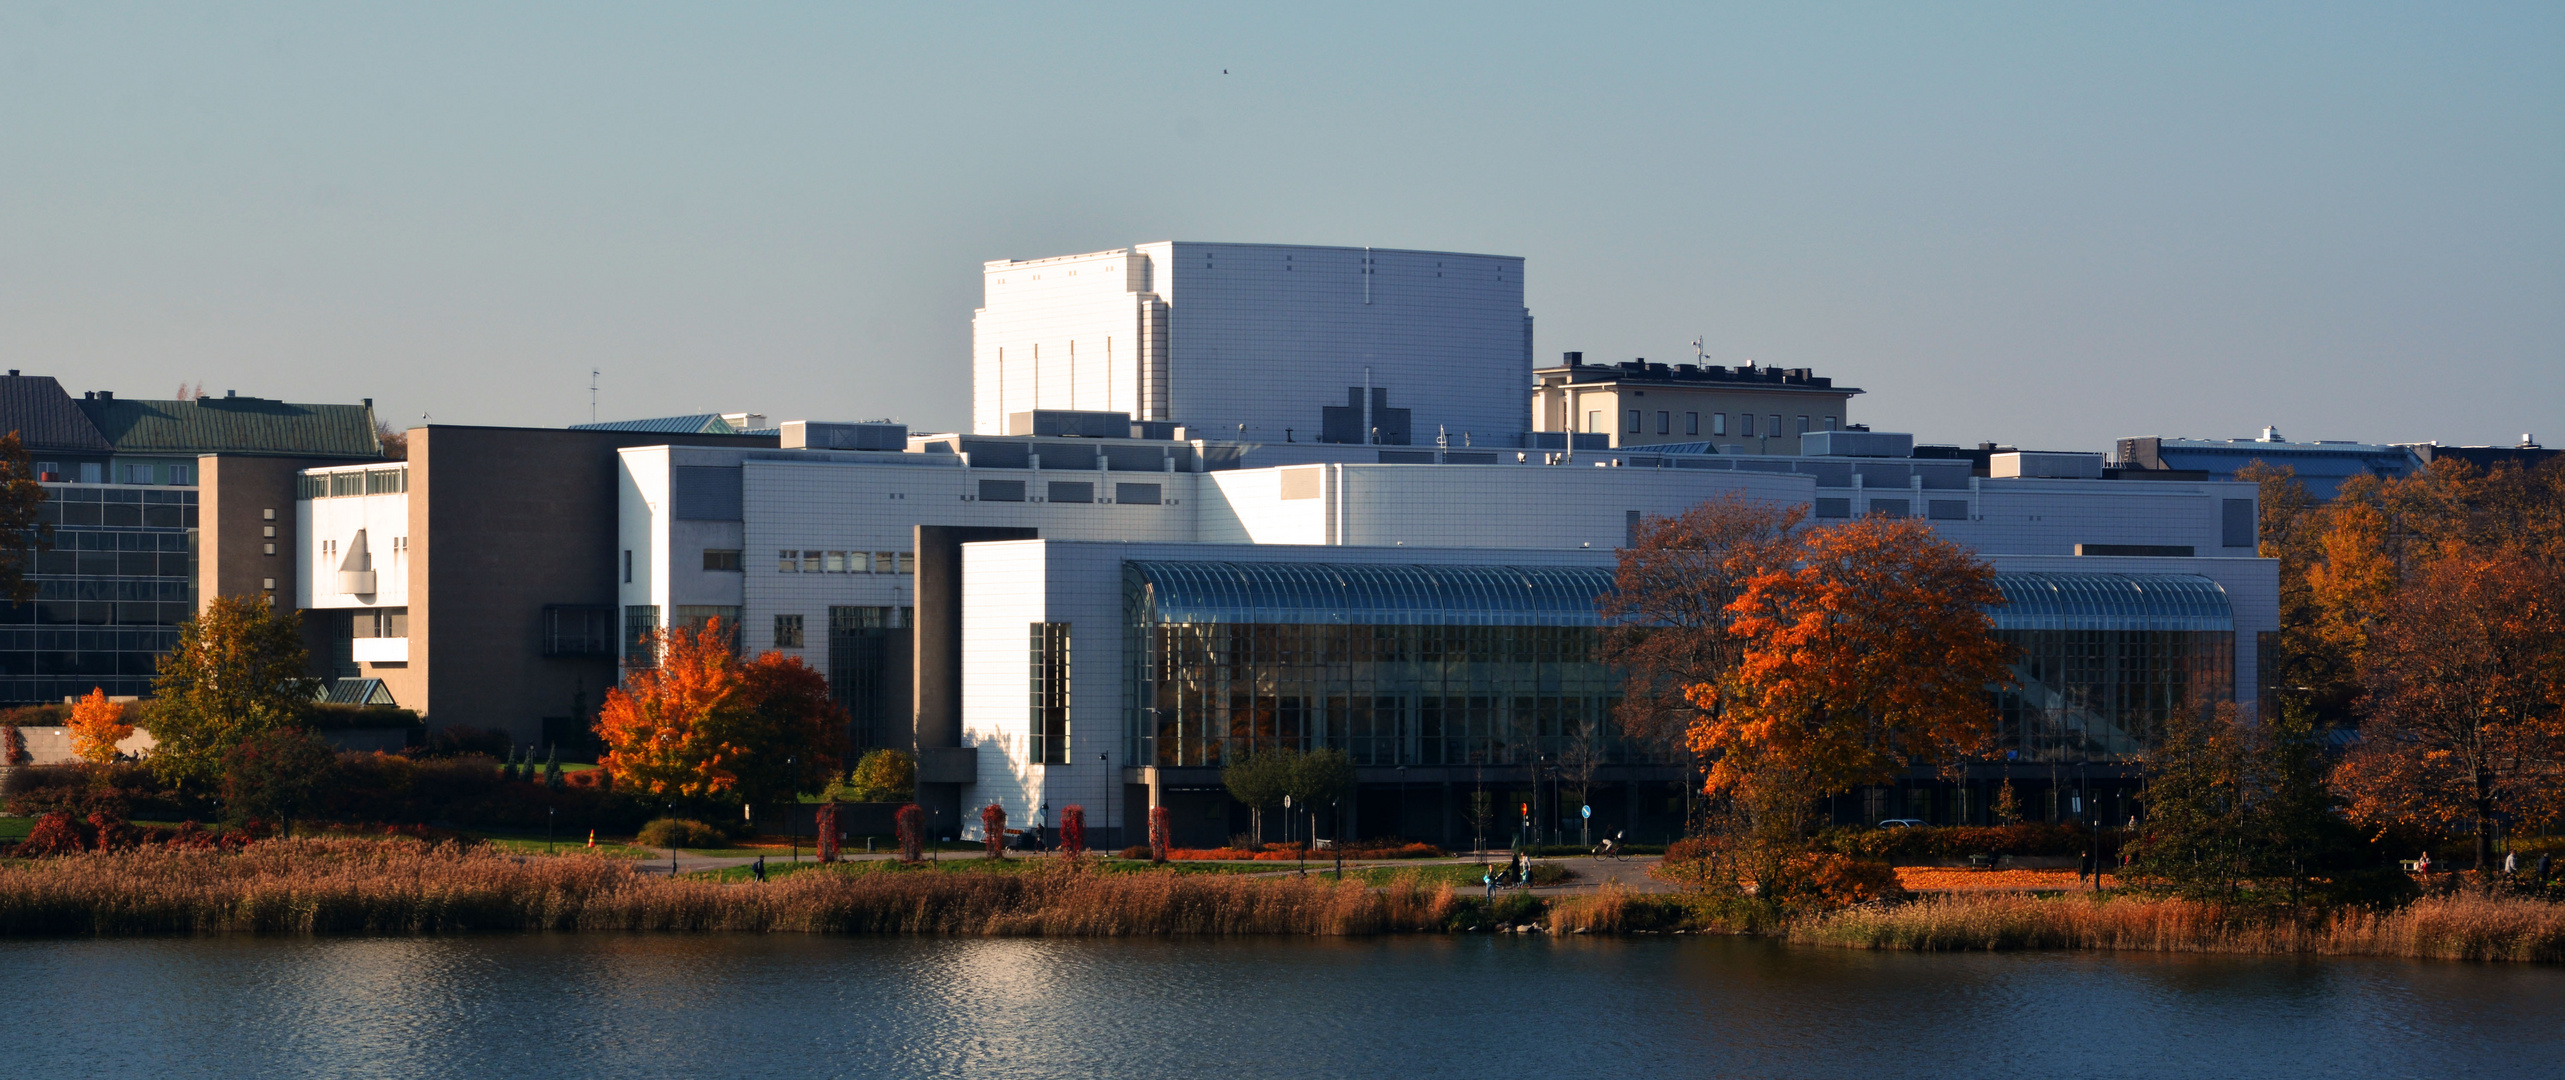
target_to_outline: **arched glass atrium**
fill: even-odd
[[[1128,723],[1132,760],[1175,766],[1220,764],[1230,755],[1270,746],[1342,748],[1360,765],[1520,764],[1590,754],[1616,763],[1663,758],[1614,738],[1608,720],[1619,699],[1619,675],[1592,657],[1603,623],[1593,601],[1613,587],[1609,568],[1137,561],[1126,564],[1125,588],[1133,688]],[[2188,575],[1998,574],[2007,605],[1992,613],[1998,636],[2020,649],[2015,686],[1998,693],[2002,746],[2019,760],[2098,760],[2141,750],[2171,714],[2233,696],[2233,620],[2224,592],[2212,580]]]

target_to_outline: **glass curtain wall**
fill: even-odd
[[[2001,744],[2012,760],[2040,762],[2106,761],[2139,754],[2154,744],[2169,718],[2234,699],[2234,622],[2225,592],[2213,582],[2193,575],[1998,575],[1997,585],[2009,602],[1994,612],[1998,638],[2016,647],[2015,685],[1997,694]]]
[[[0,603],[0,704],[54,703],[101,688],[113,696],[149,696],[159,656],[176,646],[179,624],[194,615],[197,491],[45,484],[48,500],[39,507],[37,521],[54,528],[52,546],[31,559],[28,576],[36,594],[32,604]]]
[[[1525,764],[1557,760],[1579,743],[1610,763],[1677,759],[1620,741],[1608,723],[1620,692],[1620,673],[1593,659],[1601,625],[1593,601],[1612,587],[1606,568],[1131,562],[1124,573],[1128,656],[1127,749],[1133,759],[1169,766],[1214,766],[1250,750],[1273,747],[1345,749],[1359,765]],[[1998,574],[2006,605],[1992,612],[1998,638],[2018,648],[2014,686],[1995,690],[2001,751],[2013,761],[2099,761],[2126,757],[2149,748],[2169,717],[2234,697],[2234,628],[2226,593],[2213,581],[2190,575]]]
[[[1168,765],[1217,765],[1254,749],[1344,749],[1358,765],[1526,764],[1558,760],[1578,744],[1607,761],[1631,760],[1632,749],[1611,735],[1608,720],[1619,696],[1617,674],[1593,657],[1600,625],[1592,601],[1611,586],[1611,570],[1596,568],[1134,562],[1126,566],[1126,598],[1135,690],[1128,719],[1133,759]]]

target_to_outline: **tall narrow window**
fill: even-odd
[[[1777,414],[1768,415],[1768,423],[1767,432],[1769,437],[1778,437],[1784,434],[1784,430],[1782,422],[1782,416]]]
[[[803,615],[798,614],[777,614],[774,618],[774,647],[780,649],[798,649],[803,647],[804,635]]]
[[[1586,414],[1585,432],[1590,433],[1600,433],[1602,430],[1600,418],[1602,414],[1600,410],[1589,410]]]
[[[1656,416],[1656,433],[1660,435],[1670,434],[1671,430],[1670,421],[1670,411],[1659,411]]]
[[[633,582],[633,552],[629,549],[622,551],[622,583],[629,583]]]
[[[1641,433],[1643,425],[1643,414],[1641,410],[1627,410],[1626,432],[1632,434]]]
[[[1710,433],[1714,436],[1725,436],[1727,432],[1727,414],[1723,412],[1713,412]]]
[[[1070,655],[1070,624],[1059,622],[1030,623],[1030,673],[1029,762],[1048,765],[1065,764],[1069,761]]]
[[[1686,435],[1700,435],[1700,414],[1696,412],[1686,412]]]
[[[1740,413],[1739,418],[1739,436],[1748,438],[1755,437],[1755,414],[1747,413]]]
[[[1805,415],[1796,416],[1796,427],[1797,433],[1803,435],[1807,433],[1811,430],[1810,423],[1810,417]]]

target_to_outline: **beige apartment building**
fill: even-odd
[[[1848,399],[1862,390],[1839,386],[1802,368],[1649,363],[1643,360],[1608,365],[1583,363],[1581,352],[1567,352],[1561,365],[1535,370],[1534,431],[1605,436],[1612,448],[1673,444],[1706,444],[1722,454],[1800,455],[1800,434],[1848,427]]]

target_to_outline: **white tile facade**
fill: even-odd
[[[1196,434],[1254,442],[1315,441],[1321,434],[1324,407],[1348,405],[1348,389],[1369,384],[1388,391],[1387,407],[1411,410],[1411,444],[1431,445],[1439,429],[1482,446],[1510,447],[1530,427],[1531,323],[1523,304],[1523,260],[1519,257],[1348,247],[1162,242],[1082,255],[984,265],[984,306],[974,314],[974,432],[1002,434],[1007,413],[1038,409],[1101,409],[1187,424]]]

